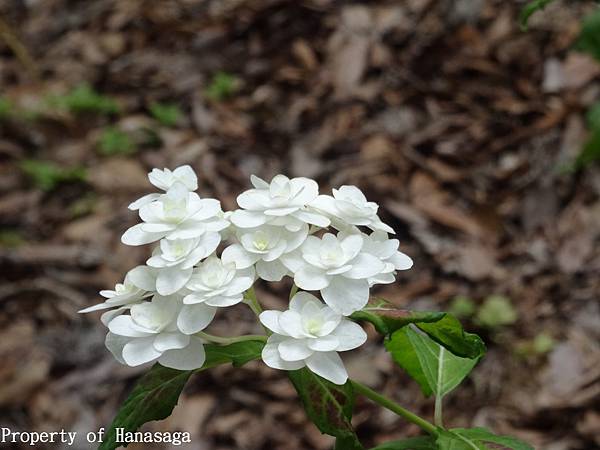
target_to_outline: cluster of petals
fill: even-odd
[[[343,363],[337,352],[352,350],[362,345],[367,340],[367,335],[359,325],[338,313],[309,293],[299,291],[290,301],[289,309],[283,312],[270,310],[260,314],[260,322],[272,332],[262,352],[262,359],[269,366],[276,369],[293,370],[308,367],[311,371],[336,384],[344,384],[349,377]]]
[[[160,191],[146,195],[130,204],[129,209],[137,212],[141,222],[126,230],[121,239],[127,245],[155,244],[152,253],[145,265],[133,268],[113,290],[100,291],[105,300],[80,312],[104,311],[101,320],[109,328],[105,344],[121,363],[134,366],[155,361],[165,366],[184,370],[201,367],[205,359],[204,344],[209,335],[202,332],[213,320],[218,310],[239,304],[258,277],[266,281],[280,281],[286,276],[292,278],[296,287],[303,290],[293,297],[286,311],[264,311],[259,320],[272,332],[262,353],[264,362],[275,369],[292,370],[304,367],[335,383],[343,384],[348,376],[338,353],[356,348],[365,342],[366,336],[361,327],[347,317],[367,304],[371,286],[395,282],[397,271],[409,269],[413,261],[399,250],[399,240],[387,237],[393,230],[378,217],[378,204],[369,201],[356,186],[342,186],[330,195],[321,195],[316,181],[303,177],[291,178],[277,174],[270,182],[252,175],[252,188],[237,196],[238,210],[223,213],[219,200],[201,197],[195,192],[199,180],[190,165],[173,169],[154,169],[148,174],[149,182]],[[305,291],[319,292],[323,301]]]

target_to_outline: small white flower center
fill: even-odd
[[[321,320],[320,320],[316,318],[311,318],[306,322],[305,326],[306,331],[311,334],[316,334],[321,330],[322,324]]]

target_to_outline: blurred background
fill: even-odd
[[[138,221],[126,204],[153,189],[145,177],[149,169],[191,164],[199,173],[201,195],[219,197],[225,210],[235,208],[236,194],[249,187],[250,173],[269,178],[277,173],[317,178],[324,193],[341,184],[355,184],[380,205],[380,216],[397,230],[402,250],[415,259],[414,268],[377,292],[400,307],[451,311],[488,343],[489,352],[466,382],[447,398],[446,421],[454,426],[483,426],[530,441],[538,450],[600,449],[600,251],[600,170],[579,152],[600,147],[600,135],[590,130],[585,114],[600,98],[600,62],[574,49],[583,16],[593,8],[592,2],[558,1],[532,18],[528,32],[520,31],[517,18],[524,1],[480,0],[335,1],[331,0],[0,0],[0,425],[17,430],[94,430],[106,426],[144,368],[122,368],[102,346],[105,333],[97,315],[78,316],[77,310],[100,301],[97,292],[120,282],[125,272],[148,257],[149,248],[126,247],[119,242],[121,232]],[[149,430],[191,431],[194,450],[329,450],[333,442],[308,422],[285,375],[254,361],[243,370],[221,367],[193,377],[172,418],[147,425]],[[344,355],[351,375],[430,418],[434,406],[384,351],[372,329],[370,342],[362,350]],[[354,425],[367,446],[418,433],[418,429],[374,405],[359,399]],[[218,316],[212,332],[228,335],[258,331],[251,313],[242,305]],[[283,308],[288,284],[259,288],[260,298],[267,308]]]

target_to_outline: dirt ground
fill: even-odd
[[[225,209],[235,209],[235,198],[253,173],[268,178],[277,173],[317,178],[323,191],[344,184],[356,184],[380,205],[381,217],[396,229],[404,251],[415,259],[415,267],[376,293],[405,308],[451,310],[463,316],[466,327],[485,338],[489,352],[464,385],[447,398],[446,422],[455,426],[488,426],[500,433],[517,435],[542,450],[600,449],[600,169],[594,165],[577,172],[564,170],[586,139],[584,110],[600,98],[600,64],[573,49],[585,3],[559,2],[533,18],[529,32],[520,31],[516,17],[523,2],[483,0],[336,1],[332,0],[0,0],[0,426],[21,430],[77,430],[83,433],[108,425],[120,403],[144,369],[121,367],[103,347],[105,331],[96,315],[79,316],[76,311],[99,301],[98,291],[118,283],[127,270],[148,258],[148,248],[125,247],[119,236],[137,220],[126,204],[152,189],[145,176],[151,168],[191,164],[199,173],[201,195],[219,197]],[[222,367],[194,376],[172,417],[147,429],[191,431],[193,442],[188,448],[206,450],[328,450],[333,442],[308,422],[285,375],[255,362],[242,369]],[[372,329],[368,345],[344,356],[351,375],[428,417],[434,405],[386,354]],[[361,399],[355,417],[357,432],[367,446],[418,433],[418,428]],[[241,305],[217,317],[213,333],[229,335],[259,331],[251,313]],[[258,290],[266,307],[282,308],[288,285]],[[68,94],[84,83],[103,97],[86,106]],[[156,103],[177,105],[170,118],[152,111]]]

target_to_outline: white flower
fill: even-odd
[[[265,225],[255,228],[237,230],[238,243],[229,246],[223,251],[222,260],[226,263],[235,263],[236,267],[240,269],[246,268],[256,264],[256,270],[259,277],[267,281],[280,281],[284,275],[288,274],[288,269],[279,261],[282,256],[295,250],[304,242],[308,235],[308,225],[303,223],[299,230],[294,232],[288,230],[284,227]]]
[[[387,233],[380,231],[375,231],[368,235],[364,235],[363,251],[376,257],[384,263],[385,267],[381,272],[368,279],[370,285],[379,284],[387,284],[395,282],[395,274],[397,270],[407,270],[411,268],[413,264],[412,259],[407,255],[397,250],[400,244],[397,239],[389,239]]]
[[[363,238],[360,234],[348,234],[341,232],[336,236],[328,232],[320,239],[314,236],[309,236],[299,250],[284,257],[282,261],[294,274],[294,283],[303,290],[319,290],[328,306],[345,316],[349,315],[365,306],[369,297],[369,284],[368,279],[380,273],[385,267],[383,262],[378,258],[370,254],[362,252]]]
[[[127,273],[123,282],[116,285],[114,290],[104,290],[100,291],[100,295],[107,299],[103,303],[97,304],[81,310],[78,313],[86,313],[136,303],[151,295],[155,289],[156,279],[156,274],[154,269],[146,266],[137,266]]]
[[[198,187],[197,177],[192,168],[188,164],[177,168],[172,171],[167,168],[163,170],[155,168],[147,175],[151,183],[158,188],[164,191],[168,191],[176,183],[181,183],[190,191],[195,191]],[[157,193],[153,193],[144,196],[129,205],[129,209],[133,210],[137,210],[144,205],[158,199],[162,195]]]
[[[318,196],[310,205],[325,213],[331,218],[333,226],[341,230],[347,229],[349,225],[362,226],[366,226],[374,230],[379,230],[394,233],[393,229],[382,221],[377,215],[378,207],[376,203],[367,201],[361,190],[355,186],[344,185],[337,189],[332,190],[334,196],[322,195]]]
[[[148,265],[157,269],[156,288],[157,292],[162,295],[169,295],[175,293],[180,289],[190,280],[193,270],[193,266],[214,252],[220,243],[221,238],[219,233],[215,232],[206,232],[200,238],[187,239],[161,240],[153,255],[147,262]]]
[[[254,189],[247,190],[237,197],[238,205],[243,209],[232,212],[231,221],[239,228],[252,228],[267,224],[284,226],[293,231],[300,229],[303,224],[312,224],[322,227],[329,226],[330,221],[321,214],[306,206],[318,197],[318,184],[313,180],[302,177],[290,179],[284,175],[275,175],[270,184],[252,174],[251,179]]]
[[[163,238],[172,239],[189,239],[202,236],[206,232],[223,230],[230,224],[224,220],[219,201],[215,199],[201,199],[196,193],[190,192],[182,183],[175,183],[167,192],[156,200],[142,206],[139,211],[139,216],[144,222],[128,229],[121,238],[122,242],[127,245],[141,245],[153,242]]]
[[[157,295],[151,301],[133,305],[130,310],[130,315],[120,315],[112,319],[108,324],[109,332],[106,338],[106,346],[119,362],[131,366],[136,366],[153,361],[157,361],[164,366],[181,370],[191,370],[201,367],[205,360],[205,352],[202,342],[199,338],[182,333],[177,327],[177,320],[181,307],[181,301],[179,297],[164,297]]]
[[[215,256],[211,256],[199,265],[186,286],[189,293],[183,299],[184,304],[179,315],[177,323],[179,329],[186,334],[196,333],[206,327],[207,323],[211,321],[215,314],[218,307],[225,307],[234,305],[243,301],[243,293],[253,285],[255,270],[251,267],[237,271],[234,264],[224,264]]]
[[[347,319],[324,304],[312,295],[305,292],[299,292],[291,300],[289,310],[283,312],[277,311],[265,311],[259,315],[263,325],[271,330],[274,334],[270,336],[262,352],[262,359],[269,367],[286,370],[295,370],[307,366],[311,371],[336,384],[344,384],[349,378],[342,361],[337,352],[350,350],[358,347],[366,341],[367,336],[363,329],[357,324]]]

